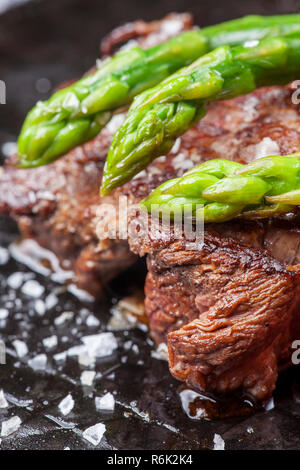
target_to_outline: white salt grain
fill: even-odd
[[[26,295],[31,296],[29,297],[39,298],[44,292],[45,288],[38,282],[34,280],[27,280],[22,287],[21,291]]]
[[[91,314],[87,317],[86,321],[86,325],[90,327],[96,326],[94,327],[96,327],[100,325],[100,321],[93,315]]]
[[[0,308],[0,320],[4,320],[8,317],[9,313],[10,312],[6,309],[2,308]]]
[[[28,361],[28,365],[34,370],[45,370],[47,362],[47,356],[44,354],[40,354],[36,356]]]
[[[83,433],[83,438],[92,444],[92,445],[97,446],[100,442],[106,430],[106,429],[105,425],[101,423],[97,423],[97,424],[86,429]]]
[[[65,416],[66,416],[71,412],[74,407],[74,403],[75,404],[71,394],[69,394],[59,403],[58,407],[61,413]]]
[[[51,349],[57,346],[58,342],[57,336],[56,335],[52,335],[52,336],[45,338],[42,340],[43,344],[46,349]]]
[[[85,350],[81,352],[78,357],[78,364],[84,367],[91,367],[95,365],[95,358],[90,356],[87,350]]]
[[[14,272],[14,273],[10,275],[7,279],[7,285],[13,289],[17,289],[20,288],[24,281],[24,273],[20,272]]]
[[[3,247],[0,247],[0,265],[4,265],[8,262],[9,258],[9,254],[8,250]]]
[[[67,311],[65,312],[64,312],[59,316],[56,318],[55,318],[54,322],[56,326],[60,326],[67,322],[68,321],[72,320],[74,316],[74,313],[72,312]]]
[[[213,443],[214,441],[214,446],[213,450],[224,450],[225,448],[225,443],[223,439],[219,434],[216,434],[215,433]]]
[[[1,437],[6,437],[15,432],[19,429],[20,426],[22,421],[21,420],[18,416],[14,416],[8,420],[2,422],[1,431]]]
[[[94,371],[83,371],[80,378],[81,384],[85,386],[92,386],[94,379],[96,375],[96,372]]]
[[[16,351],[18,357],[21,358],[27,355],[28,353],[28,348],[25,342],[17,339],[12,342],[12,343]]]
[[[44,301],[40,299],[37,299],[34,304],[34,308],[36,312],[39,316],[43,316],[45,314],[46,310],[46,306]]]
[[[103,357],[111,355],[118,347],[117,341],[112,332],[106,332],[95,335],[86,336],[81,339],[87,348],[88,352],[91,357]]]
[[[168,360],[168,349],[166,344],[164,343],[160,343],[156,349],[157,350],[151,351],[151,357],[152,357],[159,360]]]
[[[1,388],[0,393],[0,407],[1,409],[6,408],[8,407],[8,403],[5,397],[4,392]]]
[[[100,397],[95,397],[95,405],[97,410],[100,410],[113,411],[115,407],[115,400],[112,394],[110,393],[106,393],[104,396]]]

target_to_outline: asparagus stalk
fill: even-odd
[[[213,100],[221,100],[231,98],[248,93],[261,86],[287,83],[297,77],[300,71],[300,35],[298,33],[287,37],[282,37],[263,39],[254,47],[236,46],[231,48],[227,46],[220,47],[200,58],[192,64],[169,77],[157,86],[137,96],[131,107],[127,118],[115,134],[106,162],[101,191],[103,195],[128,181],[137,173],[143,169],[155,158],[168,152],[172,147],[177,137],[182,134],[199,120],[205,113],[205,104]]]
[[[223,222],[238,216],[249,218],[264,218],[290,212],[295,205],[300,205],[300,152],[286,156],[271,156],[258,159],[249,164],[245,165],[221,159],[213,159],[197,166],[181,177],[166,182],[154,190],[141,204],[150,214],[152,209],[156,215],[165,213],[172,214],[184,213],[185,206],[192,209],[192,214],[196,217],[203,217],[204,222]]]
[[[71,86],[56,93],[47,101],[39,102],[29,113],[23,125],[18,141],[18,151],[20,162],[23,167],[32,167],[50,163],[74,147],[95,137],[109,120],[118,108],[131,102],[134,96],[146,89],[154,86],[180,68],[189,64],[202,55],[218,46],[226,44],[237,44],[266,37],[300,32],[300,14],[267,17],[250,16],[201,29],[183,33],[158,46],[146,50],[136,47],[130,50],[121,52],[105,62],[95,73],[83,78]]]

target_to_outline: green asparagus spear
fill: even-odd
[[[231,45],[277,35],[284,35],[300,31],[300,14],[267,17],[250,16],[201,29],[183,33],[158,46],[145,50],[138,47],[117,54],[103,63],[99,70],[75,83],[71,86],[56,93],[48,100],[37,104],[28,115],[23,125],[18,141],[18,151],[20,163],[23,167],[32,167],[50,163],[74,147],[91,139],[97,135],[119,107],[130,103],[134,96],[146,89],[155,85],[180,68],[191,63],[199,57],[218,46],[226,44]],[[180,112],[192,114],[182,106]]]
[[[271,156],[258,159],[247,165],[220,159],[214,159],[197,166],[181,177],[166,182],[154,190],[141,204],[150,214],[154,208],[154,215],[184,213],[185,204],[192,208],[192,214],[196,217],[203,217],[205,222],[223,222],[238,216],[249,218],[263,218],[289,212],[296,205],[300,205],[300,152],[286,156]]]
[[[285,83],[294,79],[299,76],[300,68],[300,33],[287,37],[280,37],[261,40],[255,47],[236,46],[231,48],[227,46],[220,47],[202,57],[189,66],[174,74],[152,89],[148,90],[136,97],[129,111],[128,117],[115,134],[106,162],[101,191],[104,195],[128,181],[138,172],[145,168],[153,159],[168,152],[172,147],[177,137],[182,134],[205,114],[205,104],[213,100],[221,100],[234,97],[253,91],[256,87]]]

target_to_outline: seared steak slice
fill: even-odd
[[[185,239],[171,241],[157,250],[153,239],[151,245],[151,253],[148,257],[148,272],[146,284],[146,308],[150,321],[151,332],[156,342],[167,341],[169,352],[169,362],[171,373],[178,379],[197,389],[220,393],[227,393],[240,388],[259,399],[267,399],[275,387],[279,361],[285,361],[290,358],[291,353],[289,349],[293,335],[291,328],[295,304],[299,296],[299,278],[297,274],[284,269],[278,262],[262,250],[247,247],[228,237],[221,237],[212,231],[206,231],[203,247],[195,250],[187,249]]]

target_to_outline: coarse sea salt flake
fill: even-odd
[[[45,370],[47,362],[47,356],[44,354],[40,354],[36,356],[28,361],[28,365],[34,370]]]
[[[18,357],[21,358],[27,355],[28,353],[28,348],[25,342],[17,339],[12,342],[12,343],[16,351]]]
[[[3,421],[1,427],[1,437],[6,437],[10,435],[18,430],[20,426],[22,421],[21,420],[18,416],[15,416],[6,421]]]
[[[74,403],[75,405],[73,398],[71,394],[69,394],[59,403],[58,407],[61,413],[65,416],[66,416],[71,412],[74,407]]]
[[[85,386],[92,386],[94,379],[96,375],[96,372],[94,371],[83,371],[80,378],[81,384]]]
[[[74,313],[69,311],[65,311],[67,312],[64,312],[59,316],[56,318],[55,318],[54,322],[56,326],[60,326],[66,322],[72,320],[74,316]]]
[[[213,450],[224,450],[225,448],[225,443],[223,439],[219,434],[216,434],[215,433],[213,443],[214,441],[214,446]]]
[[[90,327],[97,326],[101,325],[100,324],[100,322],[94,315],[90,314],[87,318],[86,321],[86,325]]]
[[[34,280],[27,280],[23,285],[21,291],[26,295],[31,296],[29,297],[39,298],[43,293],[45,289],[40,283]]]
[[[92,444],[92,445],[97,446],[100,442],[106,430],[106,426],[102,423],[98,423],[86,429],[83,433],[83,438]]]
[[[115,400],[112,394],[110,393],[106,393],[104,396],[100,397],[95,397],[95,405],[97,410],[102,410],[113,411],[115,407]]]
[[[13,289],[17,289],[20,288],[24,281],[24,273],[22,272],[14,272],[14,273],[10,275],[7,279],[7,285]]]
[[[51,349],[57,346],[58,342],[57,336],[56,335],[52,335],[52,336],[45,338],[42,341],[45,348],[50,349]]]
[[[10,312],[6,309],[2,308],[0,308],[0,320],[4,320],[8,317],[9,313]]]
[[[95,357],[103,357],[111,355],[118,347],[117,341],[113,333],[109,332],[105,332],[95,335],[91,335],[83,337],[82,340],[86,347],[90,356]]]
[[[0,247],[0,265],[4,265],[8,262],[9,258],[9,252],[6,248],[2,247]]]
[[[6,408],[8,407],[8,403],[5,397],[4,392],[1,388],[0,393],[0,407],[1,409]]]

